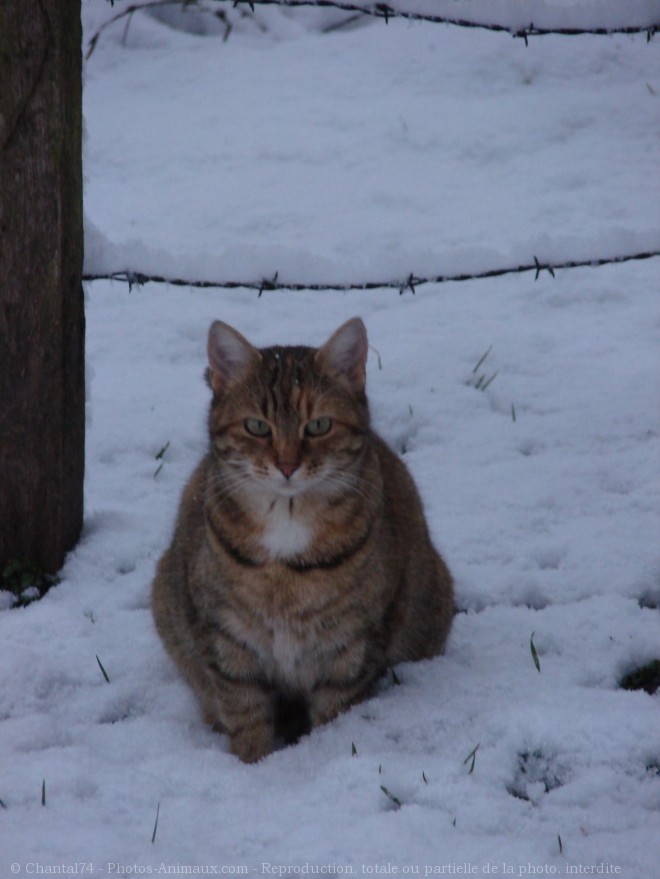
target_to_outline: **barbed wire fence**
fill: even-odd
[[[482,29],[497,32],[506,32],[527,42],[528,38],[532,36],[560,35],[564,36],[587,35],[611,35],[616,33],[631,34],[646,33],[648,42],[660,28],[660,21],[644,26],[598,27],[594,28],[564,27],[547,28],[537,27],[532,23],[522,28],[512,28],[507,25],[399,9],[386,3],[357,3],[340,0],[231,0],[235,8],[245,4],[253,11],[258,6],[278,5],[292,8],[303,7],[333,8],[352,13],[370,16],[383,19],[386,24],[392,19],[401,18],[406,20],[450,25],[466,28]],[[229,2],[229,0],[214,0],[214,2]]]
[[[660,256],[660,251],[646,251],[627,255],[551,263],[541,262],[534,256],[533,262],[507,267],[495,268],[477,272],[419,276],[411,273],[404,279],[399,279],[350,283],[308,283],[280,281],[278,272],[271,278],[263,278],[257,281],[223,280],[194,280],[127,270],[108,273],[88,274],[83,276],[84,281],[110,280],[123,281],[129,285],[129,290],[136,286],[152,283],[203,289],[244,289],[256,291],[260,297],[264,291],[290,291],[335,292],[366,291],[381,289],[396,289],[401,295],[407,291],[414,294],[417,288],[424,285],[487,279],[509,275],[534,272],[536,281],[542,272],[548,272],[553,278],[557,270],[585,267],[596,267],[650,259]]]
[[[239,280],[189,279],[150,273],[130,269],[84,274],[83,281],[90,282],[101,280],[121,281],[127,283],[130,291],[133,287],[152,283],[201,289],[242,289],[256,291],[259,297],[266,291],[286,291],[339,292],[395,289],[401,295],[408,291],[414,294],[418,286],[477,280],[534,272],[536,281],[543,271],[554,277],[556,271],[587,267],[596,267],[645,260],[660,257],[660,248],[633,253],[588,259],[542,262],[535,256],[527,263],[472,272],[426,275],[409,274],[404,278],[350,283],[316,282],[301,282],[280,280],[278,271],[272,277],[255,280]],[[225,24],[224,40],[228,39],[233,26],[224,10],[216,10],[207,4],[231,4],[232,8],[248,7],[253,14],[256,6],[307,7],[338,10],[350,14],[349,22],[364,15],[382,19],[387,23],[394,18],[509,34],[529,44],[529,37],[590,35],[601,36],[645,34],[648,43],[660,29],[660,18],[646,25],[605,27],[535,27],[533,23],[521,28],[499,24],[398,9],[386,3],[360,3],[343,0],[205,0],[144,0],[131,4],[103,23],[89,40],[86,59],[90,58],[103,32],[118,21],[127,19],[127,27],[136,12],[157,7],[178,6],[184,9],[192,8],[215,16]],[[113,7],[115,0],[108,0]]]
[[[617,34],[646,34],[647,43],[660,29],[660,18],[645,25],[634,25],[583,27],[538,27],[532,22],[522,27],[512,27],[506,24],[399,9],[387,3],[373,2],[350,2],[346,0],[205,0],[144,0],[131,4],[101,25],[89,41],[86,58],[90,57],[104,30],[121,19],[131,17],[140,10],[165,6],[178,6],[184,9],[194,9],[220,18],[226,25],[225,40],[233,28],[224,10],[215,10],[210,4],[230,5],[234,9],[248,8],[253,14],[258,6],[276,6],[290,8],[302,8],[335,9],[351,14],[351,22],[356,17],[365,16],[382,19],[385,23],[400,18],[404,20],[437,24],[509,34],[515,38],[523,39],[527,46],[530,37],[539,37],[552,35],[565,36],[579,36],[583,35],[606,36]],[[114,6],[115,0],[107,0]]]

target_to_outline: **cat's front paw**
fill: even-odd
[[[270,728],[264,724],[259,724],[242,729],[229,737],[230,752],[246,763],[255,763],[272,752],[272,737]]]

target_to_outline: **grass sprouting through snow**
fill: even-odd
[[[476,759],[476,753],[480,746],[480,743],[478,743],[463,761],[463,764],[466,765],[470,762],[470,766],[467,774],[472,774],[474,771]]]
[[[158,476],[163,467],[164,463],[164,457],[166,452],[170,445],[169,439],[165,444],[158,452],[155,456],[155,460],[161,462],[157,468],[154,473],[154,479]]]
[[[402,807],[402,801],[398,797],[391,793],[387,787],[383,785],[379,785],[381,790],[390,801],[394,804],[397,809]]]
[[[157,805],[156,817],[152,835],[151,840],[152,845],[155,843],[159,820],[160,800]]]
[[[492,349],[492,343],[476,364],[473,369],[473,373],[476,374],[480,367],[484,362],[490,353]]]
[[[481,379],[475,387],[483,391],[485,391],[495,378],[499,372],[495,371],[487,380],[481,382]]]
[[[533,640],[534,636],[533,632],[530,638],[530,649],[533,661],[536,668],[540,674],[541,668],[540,661]]]
[[[98,655],[96,655],[96,660],[105,680],[108,684],[110,683],[110,679]]]
[[[0,590],[12,593],[15,597],[14,607],[24,607],[33,602],[42,598],[50,588],[59,584],[60,580],[58,576],[45,573],[36,565],[30,561],[22,562],[15,559],[8,562],[0,572]]]
[[[369,349],[375,353],[377,359],[378,367],[379,370],[382,370],[382,361],[380,353],[378,349],[372,345],[370,343],[369,348]]]
[[[473,369],[473,378],[468,381],[467,384],[472,386],[476,389],[483,391],[485,391],[497,376],[498,372],[496,371],[487,378],[486,373],[482,373],[478,374],[481,367],[492,350],[492,343],[484,354],[479,359]]]

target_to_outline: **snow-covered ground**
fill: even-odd
[[[0,876],[66,872],[99,876],[179,873],[410,875],[619,875],[627,879],[655,879],[660,861],[660,697],[620,689],[624,674],[660,656],[660,587],[658,366],[660,272],[658,259],[613,266],[418,288],[416,295],[389,290],[348,293],[225,292],[101,282],[87,285],[88,431],[85,530],[56,587],[39,603],[0,614]],[[659,152],[660,42],[639,37],[547,37],[523,41],[492,33],[393,21],[319,33],[338,13],[258,9],[261,30],[223,4],[237,26],[223,42],[224,23],[198,18],[191,34],[174,28],[179,12],[136,15],[105,30],[85,68],[85,197],[88,271],[131,269],[196,278],[345,282],[484,269],[509,263],[606,256],[660,246]],[[205,336],[210,320],[221,317],[256,343],[321,343],[340,322],[359,313],[373,344],[367,378],[376,429],[401,453],[416,477],[435,539],[455,575],[459,608],[445,657],[396,669],[401,685],[385,684],[379,696],[256,766],[244,766],[226,752],[226,741],[203,726],[194,701],[156,638],[149,610],[150,580],[171,532],[180,490],[205,446]],[[122,6],[83,0],[86,39]]]

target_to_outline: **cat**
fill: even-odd
[[[172,543],[160,560],[152,588],[152,607],[156,626],[164,644],[199,699],[207,723],[228,735],[230,751],[244,762],[257,762],[281,743],[289,744],[371,694],[378,679],[394,664],[442,654],[453,618],[453,590],[451,573],[431,543],[418,492],[405,465],[372,430],[365,388],[368,341],[363,321],[355,317],[341,326],[322,347],[254,347],[231,326],[216,320],[209,329],[207,379],[214,393],[208,419],[210,447],[184,489]]]

